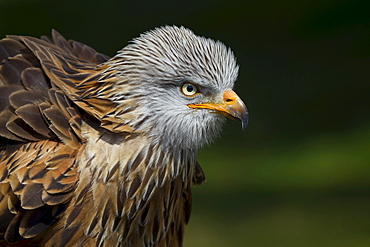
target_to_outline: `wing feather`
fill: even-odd
[[[43,201],[42,200],[42,193],[44,189],[43,185],[39,183],[35,183],[31,181],[30,181],[22,189],[20,195],[21,206],[23,209],[27,209],[29,210],[38,208],[44,205]]]
[[[29,104],[36,103],[40,101],[46,100],[47,95],[44,93],[40,91],[28,91],[24,89],[20,90],[18,90],[9,95],[9,102],[13,109],[16,109],[25,105]]]
[[[45,75],[41,70],[40,68],[30,67],[29,67],[22,72],[21,76],[22,82],[26,88],[30,88],[35,89],[44,90],[45,92],[50,89],[50,83],[46,80]]]
[[[10,57],[17,56],[15,55],[20,54],[20,50],[25,48],[24,47],[24,46],[15,40],[9,38],[5,38],[1,40],[0,41],[0,61],[7,59]]]
[[[31,129],[35,131],[39,134],[49,138],[50,139],[55,138],[56,136],[49,128],[47,123],[44,120],[44,119],[41,114],[38,106],[34,104],[28,104],[20,107],[15,111],[16,115],[20,117],[27,125],[31,127]]]
[[[12,115],[9,119],[6,124],[6,128],[15,135],[27,140],[34,141],[39,141],[42,136],[37,134],[37,132],[36,132],[25,123],[22,119],[17,116]]]
[[[3,83],[4,84],[21,85],[21,75],[19,71],[14,67],[14,63],[13,65],[15,59],[9,59],[8,61],[4,60],[4,64],[1,67],[1,80]]]
[[[9,140],[16,141],[24,141],[26,140],[16,135],[7,128],[7,122],[11,119],[15,117],[13,113],[8,109],[4,109],[1,113],[0,111],[0,136],[1,136]]]

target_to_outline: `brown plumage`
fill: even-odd
[[[149,109],[155,109],[156,97],[147,102],[146,97],[150,97],[145,92],[147,79],[142,78],[132,54],[139,48],[132,45],[112,59],[79,42],[66,40],[54,30],[51,39],[44,37],[40,39],[21,36],[8,36],[0,41],[0,246],[25,246],[29,245],[58,246],[181,246],[184,228],[189,219],[191,204],[191,185],[200,184],[204,181],[204,175],[199,165],[195,160],[197,148],[203,144],[196,141],[189,141],[191,148],[178,137],[168,138],[165,133],[172,133],[172,129],[157,130],[155,112],[149,114]],[[191,113],[200,112],[203,122],[206,114],[220,122],[220,115],[212,113],[216,111],[233,118],[237,117],[246,122],[246,108],[239,98],[233,95],[233,105],[219,105],[223,111],[206,106],[205,101],[189,102],[185,106]],[[185,35],[197,37],[184,28],[166,27],[146,35],[161,35],[154,32],[179,32]],[[235,77],[222,91],[230,91]],[[150,37],[142,36],[138,43]],[[230,64],[230,70],[235,69],[235,64]],[[198,139],[204,139],[202,131]],[[207,128],[212,130],[211,121]],[[136,67],[130,71],[129,66]],[[157,75],[151,74],[144,78]],[[235,72],[222,71],[231,74]]]

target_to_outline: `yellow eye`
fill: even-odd
[[[181,92],[186,96],[192,96],[196,95],[199,91],[197,87],[193,84],[187,82],[185,83],[181,86]]]

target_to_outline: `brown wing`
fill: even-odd
[[[113,69],[108,73],[102,73],[109,67],[105,63],[97,66],[96,62],[100,63],[108,60],[104,55],[97,53],[90,47],[74,41],[67,42],[62,36],[53,30],[54,41],[55,45],[46,39],[42,40],[32,37],[10,36],[8,37],[22,43],[35,54],[36,58],[40,61],[43,71],[56,87],[60,88],[76,105],[90,115],[98,119],[102,127],[114,132],[127,132],[131,133],[134,130],[120,119],[115,117],[117,112],[123,112],[126,106],[120,106],[109,99],[109,92],[112,92],[112,85],[114,85],[117,79]],[[83,52],[82,56],[79,52]]]
[[[55,222],[64,210],[78,181],[78,175],[76,169],[76,158],[83,147],[83,139],[80,132],[81,122],[81,111],[72,100],[68,98],[56,78],[46,71],[44,63],[55,69],[59,66],[65,66],[56,59],[54,66],[46,57],[46,53],[57,54],[61,57],[71,59],[75,63],[79,62],[88,68],[85,77],[97,74],[89,73],[96,64],[105,62],[108,58],[85,45],[74,41],[67,41],[57,32],[53,31],[53,41],[46,38],[42,40],[31,38],[15,36],[10,36],[0,41],[0,220],[0,244],[2,239],[12,242],[25,238],[29,238],[39,235]]]

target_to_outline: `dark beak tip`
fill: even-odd
[[[245,130],[247,126],[249,121],[249,117],[248,112],[246,115],[241,118],[240,119],[242,123],[242,128],[243,132]]]

